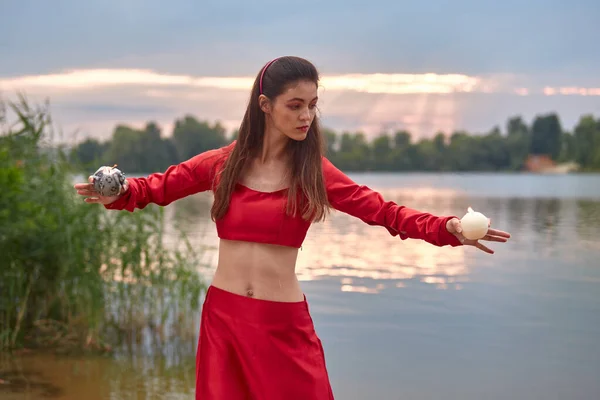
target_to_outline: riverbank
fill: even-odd
[[[0,289],[0,351],[28,348],[39,350],[49,349],[62,353],[93,352],[109,352],[126,336],[139,337],[142,330],[153,329],[160,333],[170,326],[184,327],[171,317],[199,310],[201,293],[205,285],[198,272],[200,252],[191,245],[185,235],[178,229],[165,230],[164,208],[152,205],[135,212],[109,212],[100,206],[84,203],[73,188],[72,176],[84,170],[79,165],[73,165],[59,147],[54,146],[51,119],[46,106],[31,107],[24,98],[20,103],[8,103],[17,120],[0,122],[0,193]],[[180,244],[172,248],[165,245],[165,236],[170,236]]]

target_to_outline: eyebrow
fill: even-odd
[[[304,102],[304,99],[296,97],[297,98],[293,98],[289,100],[288,101],[288,102],[295,101],[296,101]],[[314,98],[310,101],[313,101],[318,100],[318,96]]]

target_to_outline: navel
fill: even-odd
[[[254,292],[253,292],[252,288],[248,288],[246,291],[246,295],[249,297],[253,297],[254,296]]]

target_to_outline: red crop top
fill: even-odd
[[[452,217],[439,217],[385,201],[379,193],[354,182],[324,157],[322,167],[328,198],[332,206],[336,209],[360,219],[369,225],[384,226],[392,236],[398,236],[403,240],[408,238],[421,239],[437,246],[451,245],[456,246],[461,245],[460,241],[446,229],[446,221]],[[311,223],[303,220],[301,216],[289,216],[284,212],[287,199],[287,189],[271,192],[260,192],[239,184],[231,196],[229,208],[224,218],[216,222],[218,236],[223,239],[258,242],[288,246],[297,248],[301,247]],[[108,209],[126,210],[133,212],[135,208],[141,209],[150,203],[165,206],[176,200],[195,193],[211,190],[215,173],[233,148],[235,142],[227,146],[204,152],[182,163],[170,167],[163,173],[155,173],[143,178],[128,178],[129,190],[113,203],[104,206]]]

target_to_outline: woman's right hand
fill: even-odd
[[[94,189],[93,182],[93,178],[91,175],[88,179],[88,183],[79,183],[74,185],[74,187],[77,191],[77,195],[78,194],[85,197],[84,201],[87,203],[96,203],[106,205],[113,203],[115,201],[123,194],[128,190],[129,186],[127,179],[122,187],[120,194],[116,196],[102,196]]]

